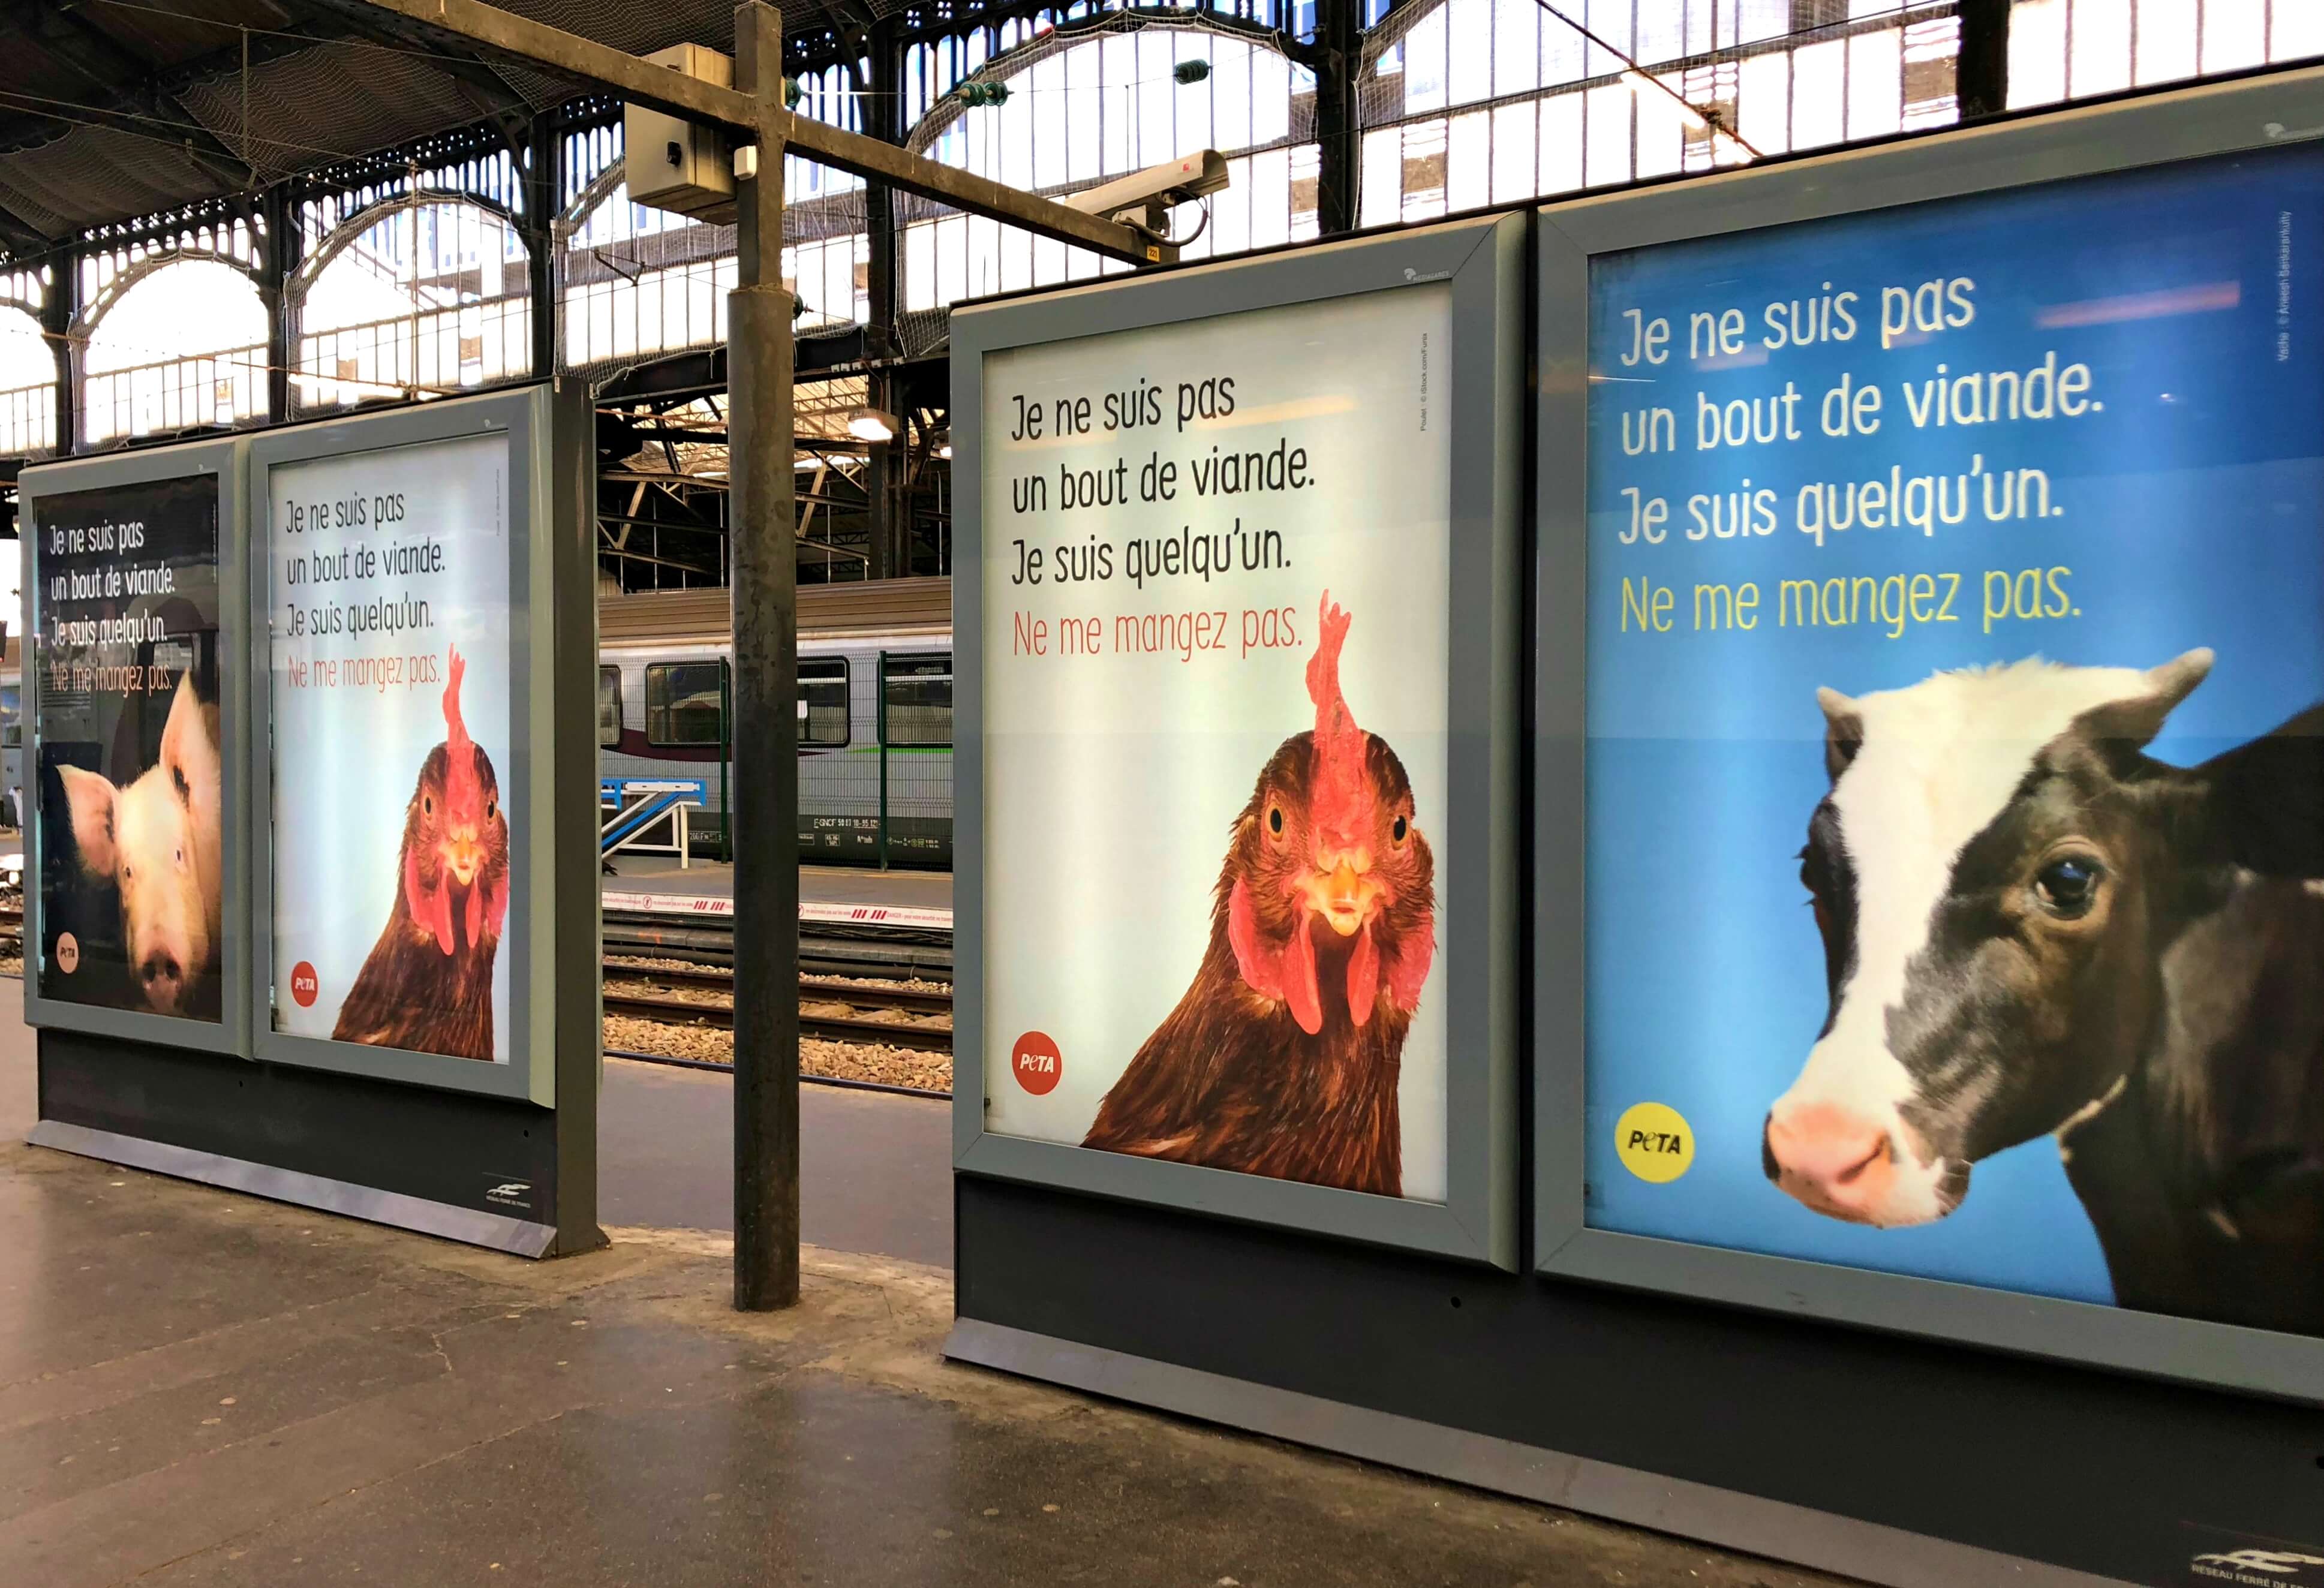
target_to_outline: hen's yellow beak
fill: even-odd
[[[473,885],[484,863],[484,851],[473,826],[451,829],[438,850],[445,866],[456,882],[463,887]]]
[[[1383,890],[1370,874],[1370,854],[1359,852],[1332,857],[1337,862],[1327,871],[1319,866],[1302,884],[1309,907],[1323,917],[1337,934],[1351,937],[1367,923]]]

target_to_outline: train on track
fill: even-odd
[[[950,867],[953,833],[953,704],[951,580],[933,577],[799,586],[799,844],[803,862]],[[731,774],[730,610],[724,587],[602,596],[597,711],[603,777],[702,779],[706,804],[690,817],[696,845],[722,849],[727,814],[721,808],[721,780]]]
[[[22,807],[33,797],[25,780],[22,700],[21,637],[12,632],[0,641],[0,827],[21,828],[23,825]]]

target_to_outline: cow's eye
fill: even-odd
[[[2094,861],[2083,857],[2065,856],[2050,862],[2035,875],[2034,894],[2044,909],[2060,919],[2073,919],[2085,915],[2096,901],[2101,870]]]

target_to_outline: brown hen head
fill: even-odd
[[[470,947],[498,942],[507,909],[508,830],[499,800],[496,777],[488,755],[468,737],[458,700],[466,666],[455,646],[449,652],[447,686],[442,700],[447,736],[428,757],[408,810],[402,850],[404,894],[411,917],[448,956],[456,950],[456,920]]]
[[[1324,594],[1320,606],[1318,645],[1305,675],[1315,715],[1314,728],[1286,741],[1269,762],[1241,816],[1220,883],[1229,939],[1241,978],[1255,993],[1284,1003],[1300,1028],[1311,1035],[1322,1030],[1328,1008],[1342,999],[1351,1025],[1367,1025],[1383,995],[1406,1014],[1416,1008],[1434,955],[1433,855],[1417,828],[1411,784],[1399,759],[1385,742],[1359,726],[1340,688],[1339,660],[1352,619]]]

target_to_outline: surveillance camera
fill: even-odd
[[[1207,196],[1228,187],[1230,179],[1225,160],[1216,150],[1207,150],[1164,162],[1065,198],[1060,201],[1084,212],[1136,226],[1157,237],[1162,236],[1167,208]]]

